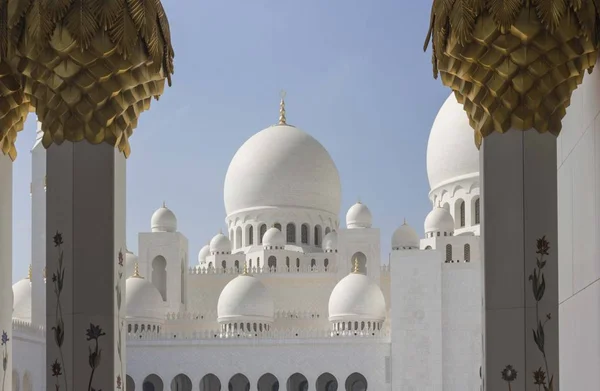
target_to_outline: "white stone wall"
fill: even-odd
[[[558,231],[559,281],[560,345],[559,349],[560,365],[560,390],[585,390],[599,387],[600,381],[600,309],[600,202],[600,109],[600,73],[597,68],[591,75],[586,75],[583,83],[573,94],[557,144],[558,166]],[[553,247],[556,252],[556,244],[552,242]]]
[[[405,250],[403,251],[393,251],[391,257],[391,304],[393,309],[391,313],[392,361],[392,382],[394,391],[442,391],[442,278],[441,274],[442,254],[437,251]]]
[[[19,391],[46,390],[45,378],[46,372],[46,359],[44,337],[44,331],[21,322],[17,322],[16,327],[13,323],[13,376],[13,389]],[[26,387],[30,384],[31,388]]]
[[[345,389],[344,384],[348,376],[355,372],[361,373],[367,380],[369,390],[384,391],[392,389],[389,379],[389,367],[386,363],[386,357],[390,357],[390,346],[389,341],[358,338],[268,341],[260,343],[250,340],[227,341],[227,344],[211,341],[147,341],[128,345],[128,362],[127,373],[134,380],[137,390],[141,390],[144,379],[151,374],[156,374],[162,379],[165,391],[169,389],[172,379],[182,373],[191,378],[193,390],[198,390],[202,377],[211,373],[217,376],[221,382],[221,390],[226,390],[230,378],[238,373],[245,375],[250,383],[250,390],[257,390],[257,382],[263,374],[272,373],[279,381],[280,389],[284,391],[287,378],[296,373],[300,373],[306,377],[310,390],[314,390],[317,379],[321,374],[328,372],[336,376],[339,391]]]
[[[482,323],[481,302],[481,272],[479,260],[469,263],[442,263],[442,321],[443,391],[479,391],[481,383],[480,378],[480,369],[482,357],[482,346],[481,329]]]

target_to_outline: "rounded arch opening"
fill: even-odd
[[[316,382],[316,391],[338,391],[338,383],[336,378],[330,373],[322,373],[318,378]]]
[[[472,218],[471,216],[472,221],[472,225],[476,225],[480,224],[481,220],[480,197],[478,196],[474,199],[472,207]]]
[[[186,375],[184,374],[177,374],[179,375],[175,376],[171,382],[171,391],[192,391],[192,387],[193,388],[191,379]]]
[[[359,373],[353,373],[348,377],[346,381],[345,386],[346,391],[367,391],[367,381],[365,377]]]
[[[286,242],[290,244],[296,243],[296,227],[294,223],[288,223],[286,227]]]
[[[128,375],[126,375],[126,391],[135,391],[135,383],[132,377]]]
[[[455,203],[454,219],[455,221],[455,228],[462,228],[466,226],[466,205],[464,200],[462,199],[458,199]]]
[[[143,382],[143,391],[164,391],[164,385],[162,380],[159,376],[155,374],[151,374],[146,377]]]
[[[221,391],[221,383],[218,377],[215,375],[211,373],[206,375],[201,379],[200,384],[199,390],[202,391]]]
[[[235,248],[237,249],[242,247],[242,228],[238,226],[236,229],[235,236]]]
[[[155,286],[160,293],[164,301],[168,300],[167,299],[167,269],[166,271],[167,264],[166,260],[163,256],[159,255],[154,258],[151,265],[152,267],[151,277],[151,281]]]
[[[286,385],[286,390],[289,391],[307,391],[308,389],[308,382],[305,376],[299,373],[295,373],[288,378]]]
[[[275,256],[269,256],[268,261],[268,265],[269,269],[274,270],[276,270],[277,266],[277,261]]]
[[[228,385],[228,391],[249,391],[250,389],[250,383],[248,379],[244,374],[238,373],[231,378]]]
[[[355,252],[351,258],[351,270],[354,270],[355,266],[355,262],[358,262],[358,270],[360,273],[367,274],[367,258],[365,254],[361,252]]]
[[[309,228],[308,224],[302,224],[301,229],[301,243],[304,244],[309,244]]]
[[[279,391],[279,382],[277,378],[272,374],[268,373],[261,376],[257,383],[257,387],[258,391]]]

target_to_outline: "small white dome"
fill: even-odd
[[[371,280],[368,276],[360,273],[351,273],[340,281],[335,287],[332,292],[329,301],[329,320],[332,322],[357,321],[364,321],[381,322],[385,320],[386,316],[386,306],[385,299],[381,290],[378,285]]]
[[[32,308],[32,295],[31,282],[29,278],[24,278],[16,283],[12,286],[13,296],[13,318],[23,321],[30,322],[31,320]]]
[[[474,141],[474,130],[469,124],[469,119],[462,105],[456,99],[455,94],[451,93],[439,111],[432,126],[427,147],[427,172],[430,186],[432,190],[444,184],[466,176],[477,176],[479,172],[479,154]]]
[[[392,249],[395,250],[406,248],[419,248],[420,240],[418,235],[414,229],[409,225],[405,223],[396,229],[393,234],[392,239]]]
[[[204,245],[199,252],[198,257],[198,261],[199,265],[204,266],[206,262],[206,257],[211,254],[210,246],[208,245]]]
[[[232,246],[231,242],[228,237],[221,233],[214,236],[211,240],[209,246],[210,251],[212,254],[217,253],[223,253],[228,254],[231,252]]]
[[[285,245],[285,238],[282,232],[274,227],[267,230],[263,236],[262,240],[263,246],[284,247]]]
[[[333,231],[332,231],[325,235],[325,236],[323,240],[323,248],[325,251],[329,251],[334,252],[338,249],[338,236],[337,232]]]
[[[454,230],[454,221],[449,211],[442,207],[436,207],[428,214],[425,220],[424,225],[425,233],[437,232],[441,232],[452,233]]]
[[[346,222],[347,228],[351,229],[358,228],[370,228],[372,225],[372,216],[370,211],[368,207],[360,202],[358,202],[351,207],[350,207],[346,215]]]
[[[126,317],[156,322],[159,321],[164,321],[166,308],[165,304],[159,291],[150,281],[138,276],[131,276],[126,281]]]
[[[177,219],[174,213],[164,205],[153,213],[151,220],[151,228],[152,232],[177,232]]]
[[[219,323],[251,322],[272,323],[274,319],[274,301],[269,291],[262,282],[253,276],[244,274],[235,278],[226,285],[219,296],[217,310]]]
[[[336,215],[339,213],[341,194],[341,185],[338,171],[329,153],[315,138],[296,127],[288,125],[275,125],[261,131],[249,138],[239,149],[231,161],[225,177],[224,192],[225,209],[228,215],[245,210],[266,207],[295,207],[323,211]]]

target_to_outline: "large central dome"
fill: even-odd
[[[427,148],[427,172],[431,190],[455,180],[459,180],[469,176],[477,176],[479,172],[479,153],[474,140],[474,130],[469,124],[468,117],[462,106],[456,99],[453,92],[447,99],[439,111],[432,127]]]
[[[326,149],[312,136],[293,126],[282,124],[267,128],[254,135],[241,146],[231,161],[226,175],[224,189],[224,200],[227,215],[250,209],[269,207],[293,207],[306,208],[323,211],[338,215],[341,201],[341,188],[338,170]]]

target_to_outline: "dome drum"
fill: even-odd
[[[373,335],[378,332],[383,328],[383,321],[379,320],[372,321],[364,320],[359,321],[336,321],[332,322],[332,335]]]
[[[244,320],[246,321],[220,323],[221,336],[227,338],[244,337],[248,337],[257,336],[262,334],[271,330],[272,322],[268,322],[252,321],[249,319]]]

